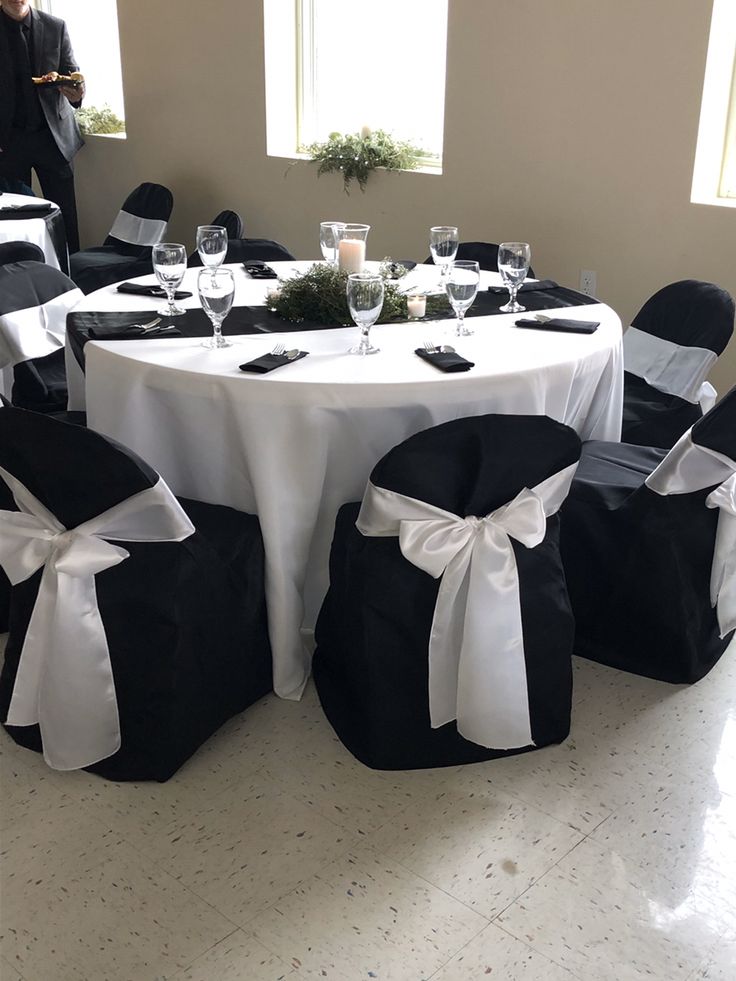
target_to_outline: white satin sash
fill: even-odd
[[[650,489],[663,496],[691,492],[718,485],[706,498],[706,507],[719,509],[715,547],[711,571],[710,594],[712,607],[716,608],[721,639],[736,628],[736,461],[711,449],[693,442],[689,429],[679,440],[645,482]]]
[[[513,500],[483,518],[472,516],[463,518],[419,500],[368,484],[356,526],[363,535],[380,537],[397,536],[404,558],[435,578],[442,578],[434,612],[429,645],[429,709],[433,729],[455,720],[461,736],[490,749],[513,749],[533,745],[525,664],[518,574],[511,538],[532,549],[545,538],[546,518],[558,511],[569,490],[577,465],[571,465],[531,489],[523,489]]]
[[[683,346],[630,326],[623,336],[624,362],[625,370],[641,378],[658,391],[677,396],[694,404],[700,403],[704,413],[712,408],[717,394],[711,385],[704,380],[717,360],[717,354],[706,348]]]
[[[135,542],[182,541],[194,532],[194,527],[162,479],[153,487],[139,493],[69,531],[15,477],[0,467],[0,475],[9,486],[20,512],[0,510],[0,563],[14,586],[43,568],[38,594],[25,637],[6,723],[17,726],[40,725],[45,760],[53,769],[68,770],[88,766],[115,753],[121,746],[119,717],[109,649],[97,601],[94,574],[121,563],[130,553],[106,539]]]
[[[166,231],[167,221],[139,217],[125,211],[121,210],[116,217],[109,234],[113,237],[130,244],[142,246],[152,246],[161,241]]]
[[[10,367],[27,360],[47,355],[64,346],[66,330],[66,316],[83,298],[83,293],[75,288],[57,296],[43,304],[0,315],[0,367]]]

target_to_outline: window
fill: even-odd
[[[83,108],[78,111],[78,119],[83,132],[103,135],[117,134],[124,135],[125,120],[116,0],[38,0],[36,6],[61,18],[66,22],[75,55],[86,82],[86,94]]]
[[[386,130],[398,139],[414,142],[426,151],[426,166],[441,166],[444,120],[445,80],[448,0],[371,0],[370,5],[356,0],[264,0],[268,153],[273,155],[296,156],[311,143],[326,140],[331,132],[352,133],[367,127]]]
[[[704,84],[691,198],[694,203],[700,203],[736,207],[736,3],[732,0],[714,0],[713,10]]]

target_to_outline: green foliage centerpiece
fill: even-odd
[[[342,174],[345,193],[349,193],[350,185],[353,180],[357,180],[361,190],[365,191],[366,184],[371,171],[379,167],[390,170],[415,170],[425,152],[408,141],[397,140],[383,130],[372,131],[366,126],[360,133],[349,134],[331,133],[326,142],[310,144],[306,149],[312,160],[319,163],[318,177],[325,173],[338,172]]]
[[[346,292],[348,274],[331,265],[315,264],[308,271],[280,283],[278,289],[271,293],[268,300],[269,308],[286,320],[297,324],[304,320],[328,326],[353,326],[353,321],[348,308]],[[378,323],[407,320],[407,298],[396,286],[384,281],[384,301]],[[450,313],[445,296],[427,297],[427,313]]]

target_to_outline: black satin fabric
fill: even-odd
[[[732,460],[736,461],[736,385],[693,427],[691,437],[694,443],[720,453]]]
[[[87,769],[112,780],[167,780],[218,727],[271,689],[271,660],[266,621],[263,546],[257,518],[228,508],[181,500],[197,531],[182,543],[125,543],[130,558],[96,576],[96,591],[110,651],[121,722],[122,747],[116,754]],[[0,465],[16,476],[68,527],[73,527],[156,483],[158,475],[133,453],[98,434],[17,409],[0,408]],[[6,717],[25,636],[42,571],[13,588],[5,662],[0,679],[0,719]],[[38,727],[6,727],[15,742],[38,751],[41,747]]]
[[[734,329],[734,300],[727,291],[714,284],[695,280],[685,280],[668,285],[653,295],[643,306],[632,322],[632,327],[681,346],[707,348],[719,356],[728,344]],[[622,441],[639,445],[671,448],[680,436],[703,415],[700,406],[658,391],[636,376],[625,371]]]
[[[649,490],[643,482],[666,455],[663,449],[592,441],[586,443],[570,494],[561,510],[561,549],[576,626],[575,653],[589,659],[640,675],[674,683],[696,682],[714,666],[734,634],[720,640],[716,614],[710,605],[709,583],[719,511],[704,506],[711,488],[687,494],[663,496]],[[730,415],[731,434],[736,428],[736,399],[731,400]]]
[[[440,580],[435,580],[403,558],[396,538],[366,538],[354,528],[360,504],[343,505],[338,515],[330,558],[330,587],[318,620],[313,671],[322,706],[342,742],[363,764],[380,769],[415,769],[480,761],[520,752],[488,749],[463,739],[454,723],[431,729],[428,700],[428,641]],[[522,488],[531,487],[577,461],[581,442],[572,430],[545,417],[489,416],[457,420],[419,433],[390,451],[373,471],[371,482],[460,515],[485,515],[513,499]],[[550,517],[544,541],[533,550],[513,542],[520,582],[521,606],[533,738],[537,747],[564,740],[569,732],[573,625],[558,546],[558,517]],[[488,655],[493,656],[493,637],[488,638]]]
[[[36,260],[27,260],[0,265],[0,315],[11,314],[17,311],[52,303],[55,298],[75,289],[75,284],[59,270]],[[65,409],[68,398],[63,348],[44,356],[28,360],[14,366],[13,373],[12,401],[14,405],[40,412],[57,412]]]

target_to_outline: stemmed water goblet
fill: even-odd
[[[324,260],[331,266],[336,267],[338,260],[339,230],[345,226],[343,222],[325,221],[320,223],[320,246]]]
[[[226,256],[228,241],[227,229],[223,226],[211,225],[203,225],[197,227],[196,240],[197,250],[203,265],[211,270],[218,268],[222,265]]]
[[[362,272],[349,274],[346,290],[348,307],[352,318],[361,331],[360,342],[349,350],[350,354],[367,355],[377,353],[379,349],[371,345],[369,339],[369,331],[380,315],[382,309],[384,297],[384,281],[380,275],[373,273]]]
[[[475,332],[466,326],[464,318],[467,310],[472,304],[478,292],[480,277],[479,262],[470,260],[457,260],[451,264],[446,284],[446,292],[450,303],[457,317],[457,322],[455,332],[456,336],[469,336]]]
[[[153,246],[152,255],[153,270],[158,281],[165,291],[167,296],[167,304],[156,312],[166,317],[172,317],[184,314],[185,310],[174,303],[175,292],[182,283],[187,267],[187,258],[185,246],[177,243],[159,243]]]
[[[531,251],[529,243],[513,242],[499,244],[498,261],[498,269],[504,285],[509,291],[510,297],[508,303],[500,308],[501,313],[518,313],[523,312],[527,309],[517,302],[516,296],[519,288],[526,278],[530,264]]]
[[[458,228],[454,226],[435,226],[430,229],[430,252],[434,263],[440,267],[440,288],[444,290],[450,267],[454,261],[457,254],[459,241]]]
[[[223,322],[232,307],[234,295],[234,279],[232,270],[226,268],[216,269],[201,269],[198,275],[198,292],[201,305],[213,325],[213,336],[202,342],[202,346],[212,350],[232,346],[230,341],[223,337],[221,331]]]

